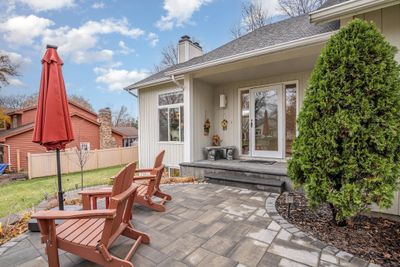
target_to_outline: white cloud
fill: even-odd
[[[158,43],[159,42],[159,38],[157,34],[150,32],[147,37],[146,39],[149,41],[151,47],[155,47]]]
[[[268,15],[268,16],[272,16],[281,14],[279,7],[278,0],[251,0],[251,2],[259,4],[257,3],[259,3],[263,9]]]
[[[189,22],[194,12],[199,10],[201,6],[212,2],[212,0],[164,0],[164,4],[163,8],[167,11],[167,15],[161,17],[156,23],[156,27],[157,27],[161,30],[169,30],[176,26],[182,26],[186,23]]]
[[[105,8],[105,4],[102,2],[95,2],[97,3],[93,3],[91,7],[94,9],[101,9]]]
[[[33,10],[37,12],[44,11],[53,10],[57,10],[59,9],[72,7],[75,5],[74,0],[20,0],[18,1],[28,6]]]
[[[16,78],[8,78],[9,85],[15,87],[26,87],[26,84],[24,83],[20,80]]]
[[[136,38],[145,33],[144,31],[138,28],[130,28],[127,19],[118,20],[112,19],[104,19],[99,21],[88,21],[78,28],[61,27],[57,29],[44,31],[42,42],[43,47],[47,43],[59,45],[59,52],[64,56],[70,57],[74,62],[79,63],[94,61],[111,61],[114,53],[113,51],[106,49],[94,51],[98,45],[100,35],[118,33],[121,35],[132,38]]]
[[[54,25],[54,22],[48,19],[35,16],[36,15],[31,15],[27,16],[18,16],[10,18],[4,22],[0,24],[0,30],[3,34],[4,40],[10,43],[18,45],[24,45],[28,46],[32,44],[35,38],[42,35],[43,33],[49,26]]]
[[[3,54],[8,55],[12,64],[14,64],[20,67],[23,67],[31,63],[31,59],[27,57],[25,57],[17,53],[8,51],[0,50],[0,53]]]
[[[120,53],[125,55],[135,52],[135,50],[130,48],[126,46],[125,42],[121,40],[118,44],[121,49],[119,52]]]
[[[72,60],[76,63],[80,64],[85,63],[95,62],[110,61],[112,60],[114,53],[112,50],[104,49],[103,50],[97,51],[77,51],[73,53],[73,57]]]
[[[58,50],[62,57],[67,57],[76,63],[81,63],[97,61],[111,61],[114,54],[113,50],[99,48],[98,43],[101,35],[112,34],[119,34],[134,39],[146,33],[140,28],[131,27],[127,19],[116,19],[110,18],[97,21],[88,21],[79,27],[73,28],[66,26],[56,28],[52,28],[54,22],[50,20],[32,15],[27,16],[20,16],[12,17],[0,24],[0,33],[3,33],[4,40],[12,45],[25,46],[39,45],[44,48],[46,44],[58,45]]]
[[[108,65],[109,68],[117,68],[123,65],[124,64],[120,61],[116,61],[118,62],[113,62]]]
[[[124,69],[104,68],[95,68],[93,72],[98,75],[95,82],[105,84],[110,91],[117,91],[121,90],[129,85],[145,78],[150,74],[147,70],[135,70],[129,71]]]

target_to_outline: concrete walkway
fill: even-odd
[[[136,228],[149,234],[151,239],[151,245],[141,245],[132,260],[136,267],[147,266],[171,266],[175,267],[186,266],[246,266],[250,267],[265,266],[376,266],[321,242],[305,234],[278,215],[275,208],[275,201],[278,195],[270,193],[210,184],[186,184],[166,186],[163,188],[173,196],[173,201],[167,204],[167,212],[159,213],[135,206],[133,222]],[[27,233],[0,247],[0,266],[47,266],[44,247],[40,242],[40,235],[36,233]],[[61,266],[95,266],[95,264],[83,260],[71,254],[60,251]],[[112,252],[121,257],[125,255],[129,247],[130,241],[122,237],[117,240],[113,246]]]

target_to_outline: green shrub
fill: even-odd
[[[399,162],[400,156],[400,68],[394,57],[397,50],[388,43],[374,25],[361,20],[354,20],[343,28],[328,41],[320,56],[312,73],[302,109],[298,118],[298,126],[299,134],[294,143],[293,156],[289,163],[289,176],[296,186],[303,185],[310,205],[314,207],[322,203],[330,203],[335,221],[341,222],[367,208],[371,203],[376,203],[382,208],[390,207],[397,184],[400,168]]]

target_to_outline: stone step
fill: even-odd
[[[241,187],[245,187],[251,189],[256,189],[270,192],[279,193],[283,192],[285,186],[285,182],[278,179],[269,178],[265,178],[249,175],[244,174],[240,175],[229,173],[206,173],[204,176],[209,182],[214,183],[235,186]]]

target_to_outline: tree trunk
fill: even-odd
[[[342,227],[347,225],[347,221],[345,220],[337,221],[336,217],[337,215],[337,211],[335,207],[332,203],[328,203],[330,208],[332,212],[332,223],[337,226]]]
[[[81,190],[83,190],[83,167],[81,167]]]

